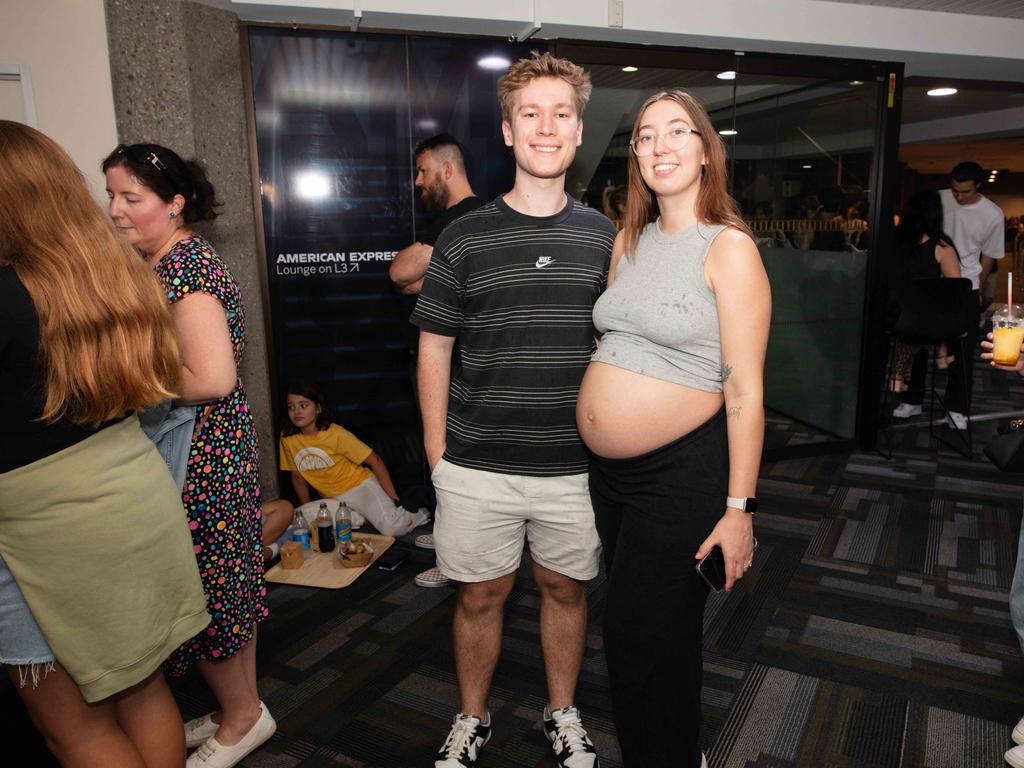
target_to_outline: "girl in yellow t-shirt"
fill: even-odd
[[[358,515],[366,519],[384,535],[398,536],[428,522],[431,517],[425,512],[410,513],[398,504],[398,497],[387,469],[381,457],[353,434],[335,424],[319,390],[312,386],[289,387],[287,399],[288,424],[284,427],[280,440],[280,468],[291,472],[293,486],[301,505],[310,502],[310,485],[324,498],[333,498],[346,503]]]

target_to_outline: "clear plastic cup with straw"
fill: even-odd
[[[1024,319],[1019,308],[1014,306],[1012,288],[1013,277],[1012,272],[1008,275],[1008,302],[1006,307],[996,312],[993,317],[993,362],[998,365],[1007,366],[1015,366],[1018,361],[1024,339]]]

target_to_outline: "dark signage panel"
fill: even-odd
[[[421,478],[420,424],[413,398],[405,324],[386,272],[395,253],[414,241],[430,220],[415,191],[412,149],[420,139],[448,131],[465,145],[469,177],[477,195],[488,199],[511,187],[513,168],[510,152],[503,145],[496,85],[508,62],[539,47],[484,40],[293,30],[253,27],[249,30],[258,159],[278,397],[275,405],[279,423],[287,418],[282,406],[289,384],[314,383],[323,391],[338,421],[383,455],[399,487]]]

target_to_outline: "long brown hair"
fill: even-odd
[[[645,111],[650,105],[663,100],[674,101],[685,110],[703,144],[706,163],[703,167],[695,208],[697,221],[712,225],[725,224],[750,235],[750,229],[740,216],[735,202],[727,190],[726,155],[724,145],[702,104],[693,95],[678,89],[655,93],[639,109],[630,138],[635,138]],[[638,158],[631,150],[628,159],[628,188],[626,210],[623,229],[625,233],[625,254],[632,260],[641,232],[647,224],[656,220],[660,214],[657,199],[642,178]]]
[[[171,318],[158,281],[137,253],[119,238],[99,205],[91,196],[77,167],[58,145],[39,131],[16,122],[0,120],[0,263],[11,265],[30,295],[39,318],[41,372],[45,381],[44,422],[66,417],[75,423],[94,426],[173,396],[180,377],[180,360]]]

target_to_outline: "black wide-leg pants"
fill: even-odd
[[[724,513],[728,478],[728,452],[724,409],[692,432],[674,442],[639,457],[618,460],[591,456],[590,491],[607,566],[608,592],[604,624],[604,642],[610,680],[614,719],[626,768],[700,768],[700,746],[703,612],[709,589],[695,571],[695,552]]]

